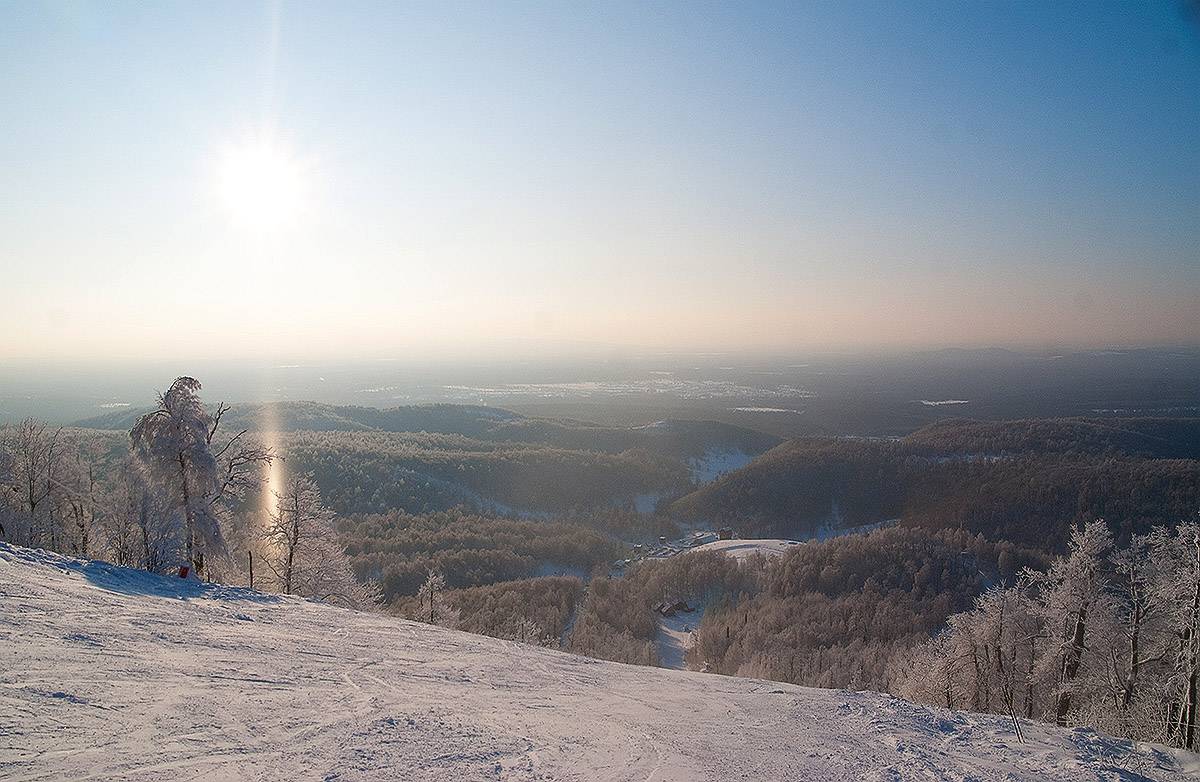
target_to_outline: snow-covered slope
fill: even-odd
[[[933,710],[876,694],[813,690],[768,682],[612,664],[292,599],[278,599],[235,588],[199,585],[0,544],[0,780],[63,780],[615,780],[1177,780],[1200,771],[1190,756],[1075,731],[1028,725],[1029,743],[1017,744],[1003,719]]]
[[[769,556],[781,554],[796,546],[803,545],[800,541],[781,539],[728,539],[716,541],[692,548],[690,551],[719,551],[739,559],[748,557],[759,553]]]

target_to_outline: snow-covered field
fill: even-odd
[[[0,544],[0,780],[455,780],[694,780],[1175,780],[1200,778],[1197,757],[1077,731],[1027,725],[1028,743],[1018,744],[1004,718],[938,711],[877,694],[814,690],[762,681],[617,665],[293,599],[279,599],[236,588],[200,585]]]
[[[756,458],[738,449],[718,449],[714,448],[706,451],[702,457],[690,459],[688,463],[693,481],[698,484],[708,483],[725,474],[743,468]]]
[[[797,546],[804,545],[800,541],[780,539],[727,539],[713,542],[694,547],[690,551],[719,551],[739,559],[748,557],[758,552],[769,556],[781,554]]]

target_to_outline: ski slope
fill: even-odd
[[[0,544],[0,780],[39,780],[454,780],[777,780],[866,782],[876,780],[1174,780],[1200,778],[1196,756],[1075,731],[1027,725],[1028,743],[1018,745],[1004,719],[930,709],[877,694],[815,690],[769,682],[613,664],[294,599],[280,599],[237,588],[192,583]]]

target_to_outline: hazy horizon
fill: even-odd
[[[880,434],[946,417],[1019,418],[1042,416],[1195,416],[1200,410],[1200,348],[1179,348],[1030,351],[952,349],[912,352],[815,352],[785,356],[756,356],[743,353],[644,354],[615,353],[546,358],[502,352],[488,359],[283,361],[251,359],[92,360],[87,362],[12,359],[0,363],[0,426],[32,415],[59,424],[115,415],[120,427],[128,427],[127,415],[146,409],[175,376],[188,375],[201,380],[208,403],[312,402],[382,409],[434,403],[482,405],[532,414],[636,426],[667,418],[720,420],[788,436],[819,433]]]
[[[0,361],[209,360],[454,360],[724,352],[764,355],[995,346],[1021,348],[1200,345],[1200,31],[1191,4],[689,4],[294,4],[271,2],[185,5],[16,3],[0,7],[0,98],[10,110],[0,134],[0,245],[6,293],[0,316]]]

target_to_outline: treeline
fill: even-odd
[[[1179,421],[1180,433],[1172,433],[1172,423],[1153,419],[1110,426],[1091,421],[982,423],[962,422],[937,424],[901,440],[806,439],[787,442],[746,466],[674,502],[668,511],[677,518],[732,524],[747,536],[803,537],[823,526],[852,526],[896,518],[927,529],[963,529],[1052,551],[1062,551],[1073,525],[1099,517],[1105,518],[1121,540],[1188,516],[1200,503],[1200,460],[1176,458],[1148,458],[1140,453],[1187,453],[1193,421]],[[1158,443],[1156,452],[1147,443]]]
[[[346,517],[339,524],[340,535],[355,570],[362,579],[379,582],[386,600],[415,595],[431,571],[442,574],[449,588],[473,587],[531,577],[540,569],[587,573],[599,565],[605,565],[626,551],[622,545],[596,531],[576,524],[487,517],[459,509],[413,516],[402,512]]]
[[[137,467],[130,454],[128,435],[72,429],[53,429],[38,420],[30,418],[0,430],[0,539],[78,556],[111,558],[119,564],[143,564],[154,559],[153,531],[139,524],[143,499]]]
[[[1033,419],[1010,421],[984,421],[965,419],[948,419],[928,425],[902,439],[908,447],[929,449],[927,455],[1011,454],[1020,453],[1049,454],[1053,453],[1098,456],[1123,456],[1170,459],[1200,459],[1200,418],[1096,418]]]
[[[1075,529],[1066,555],[1055,560],[1046,571],[1025,570],[1015,585],[994,587],[978,598],[971,610],[951,616],[947,628],[925,644],[895,659],[895,693],[951,708],[993,712],[1069,725],[1090,725],[1113,735],[1196,748],[1200,701],[1200,525],[1186,523],[1173,530],[1160,527],[1119,547],[1103,522],[1093,522]]]
[[[181,376],[159,395],[158,406],[137,418],[127,435],[50,428],[33,418],[0,429],[0,538],[24,546],[44,548],[84,558],[107,560],[119,565],[237,584],[251,584],[254,562],[258,562],[257,588],[368,609],[379,599],[373,583],[356,580],[344,550],[337,541],[333,515],[322,500],[319,489],[306,475],[294,473],[266,503],[249,502],[259,496],[276,454],[245,431],[230,431],[223,419],[229,408],[222,404],[211,410],[201,402],[199,381]]]

